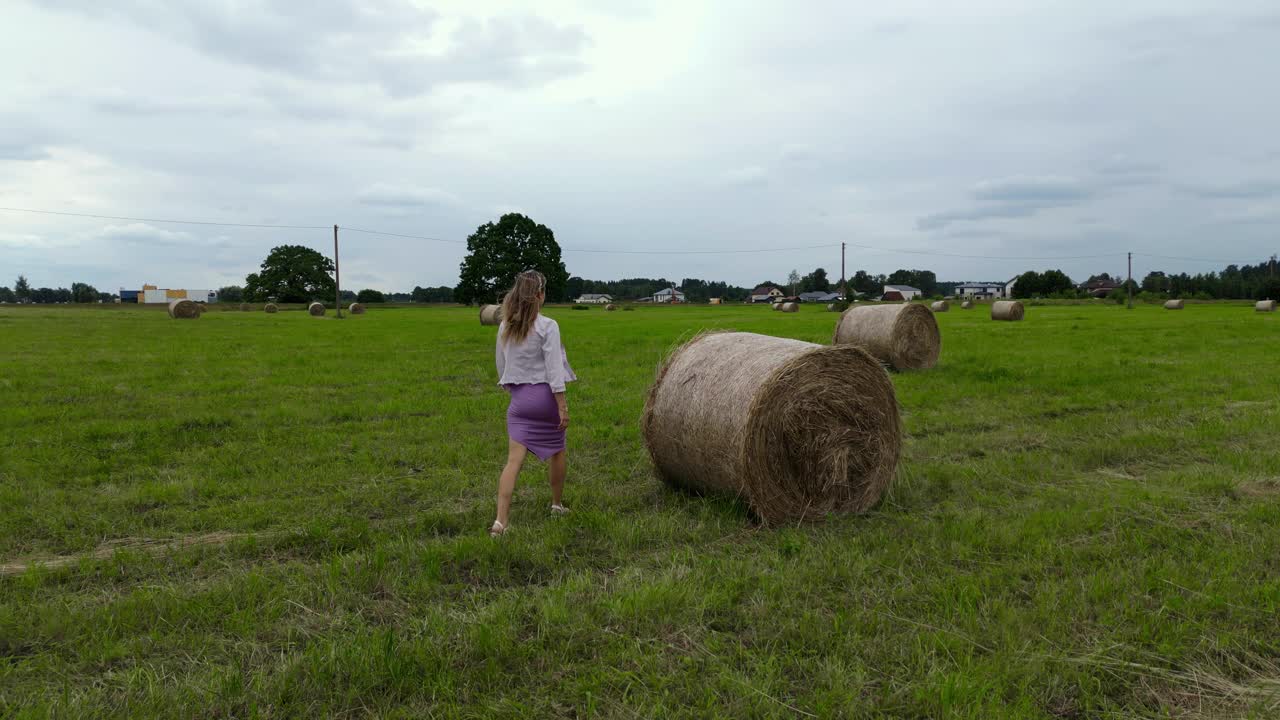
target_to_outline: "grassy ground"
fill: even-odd
[[[0,583],[0,717],[929,717],[1273,717],[1280,701],[1280,456],[1276,441],[1280,319],[1243,305],[1191,305],[1182,312],[1102,306],[1032,306],[1024,323],[991,323],[984,308],[938,315],[945,343],[937,370],[894,376],[909,438],[892,493],[874,513],[800,527],[759,529],[735,502],[676,494],[653,480],[637,427],[644,395],[660,358],[679,338],[704,327],[734,328],[824,342],[837,317],[812,306],[793,316],[744,306],[663,308],[611,313],[554,308],[580,381],[571,387],[569,518],[550,518],[543,470],[531,462],[516,493],[512,534],[496,543],[485,535],[505,446],[504,395],[494,386],[493,329],[479,326],[474,309],[381,309],[347,320],[215,311],[185,323],[140,308],[0,308]]]

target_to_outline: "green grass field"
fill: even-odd
[[[896,484],[875,512],[796,527],[760,528],[735,501],[675,493],[654,480],[638,429],[644,396],[661,358],[678,340],[704,328],[732,328],[826,343],[838,316],[810,306],[791,316],[756,306],[649,308],[613,313],[552,308],[581,381],[570,386],[568,518],[549,517],[544,470],[530,461],[517,488],[510,535],[495,542],[486,535],[505,449],[505,395],[494,385],[493,334],[472,309],[376,308],[360,318],[314,320],[303,313],[217,312],[184,323],[142,308],[0,308],[0,717],[966,717],[1275,717],[1280,710],[1280,403],[1280,318],[1241,304],[1192,304],[1185,311],[1077,305],[1029,307],[1024,323],[992,323],[985,308],[940,314],[944,348],[938,369],[894,376],[907,436]]]

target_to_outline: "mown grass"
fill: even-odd
[[[797,527],[760,528],[732,501],[674,493],[653,480],[637,426],[644,396],[661,356],[684,335],[712,326],[827,342],[836,316],[811,306],[793,316],[744,306],[655,308],[613,313],[552,308],[581,381],[571,387],[569,517],[550,518],[543,470],[532,462],[517,491],[511,535],[495,543],[485,535],[505,446],[505,395],[494,387],[493,329],[479,326],[474,309],[380,309],[346,320],[216,311],[189,323],[137,308],[0,308],[0,564],[30,566],[0,576],[0,717],[1062,717],[1272,717],[1280,673],[1280,457],[1276,441],[1280,319],[1241,305],[1192,305],[1182,312],[1097,306],[1032,306],[1024,323],[991,323],[984,309],[942,313],[943,354],[935,371],[893,375],[909,437],[892,492],[874,513]]]

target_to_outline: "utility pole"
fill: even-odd
[[[1133,283],[1132,276],[1132,252],[1128,252],[1128,280],[1126,284],[1128,297],[1127,302],[1127,309],[1132,309],[1132,287]]]
[[[337,318],[342,318],[341,305],[340,280],[339,265],[338,242],[338,235],[339,227],[336,223],[333,227],[335,255],[334,259],[335,265],[335,309]]]
[[[842,241],[841,246],[841,294],[846,301],[848,300],[847,285],[845,262],[845,257],[846,243]]]

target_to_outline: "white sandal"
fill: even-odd
[[[550,509],[553,515],[565,515],[569,513],[569,509],[561,504],[551,504]]]
[[[503,525],[500,521],[495,520],[489,531],[489,537],[496,538],[502,535],[507,531],[508,527]]]

